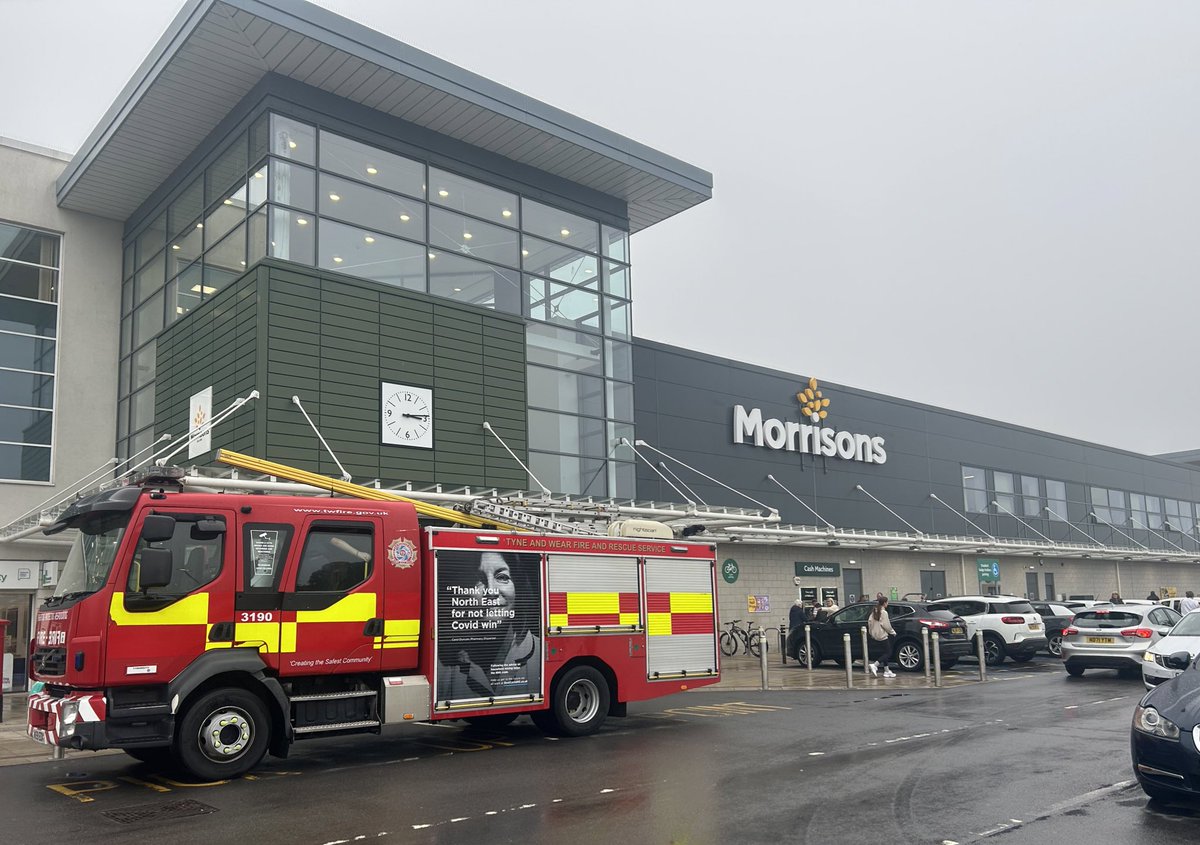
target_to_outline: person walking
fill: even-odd
[[[897,634],[891,625],[887,611],[888,601],[886,597],[880,596],[867,618],[868,638],[868,658],[872,661],[868,664],[871,675],[878,675],[881,668],[883,678],[893,678],[897,676],[891,671],[888,661],[892,651],[892,639]]]
[[[803,599],[797,598],[794,602],[793,606],[789,609],[788,628],[802,628],[805,623],[805,611]]]
[[[1160,598],[1155,591],[1152,590],[1147,597],[1147,600],[1155,602],[1159,602]]]
[[[1200,609],[1200,601],[1196,600],[1193,590],[1187,590],[1185,593],[1185,598],[1181,601],[1179,610],[1181,614],[1186,614],[1196,610]]]
[[[1118,592],[1113,592],[1110,596],[1110,602],[1115,605],[1123,604],[1123,600]]]

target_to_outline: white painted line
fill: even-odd
[[[449,820],[451,823],[455,823],[467,820],[471,817],[456,817]]]
[[[808,756],[824,756],[825,752],[810,752],[809,751]]]
[[[600,790],[600,794],[603,794],[615,792],[617,790],[610,788],[605,788]]]

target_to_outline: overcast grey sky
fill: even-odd
[[[1200,210],[1200,4],[1101,0],[959,0],[780,2],[485,0],[320,0],[320,5],[475,72],[713,172],[714,199],[634,237],[635,332],[642,337],[1141,452],[1200,449],[1196,316]],[[0,54],[0,134],[73,153],[181,7],[182,0],[0,0],[6,47]]]

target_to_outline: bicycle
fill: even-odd
[[[727,657],[731,657],[736,654],[740,645],[743,650],[754,657],[760,657],[763,642],[758,630],[749,628],[749,622],[745,628],[738,627],[743,620],[722,623],[730,629],[721,633],[719,639],[722,654]],[[766,645],[769,653],[769,640]]]

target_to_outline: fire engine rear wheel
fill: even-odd
[[[240,776],[258,764],[265,754],[269,743],[270,723],[266,709],[258,697],[244,689],[226,688],[208,692],[189,706],[179,726],[175,741],[176,761],[190,773],[205,780],[216,780]]]
[[[551,709],[558,731],[567,736],[583,736],[598,731],[609,710],[610,694],[608,683],[600,672],[590,666],[577,666],[569,671],[558,680],[553,691]]]

